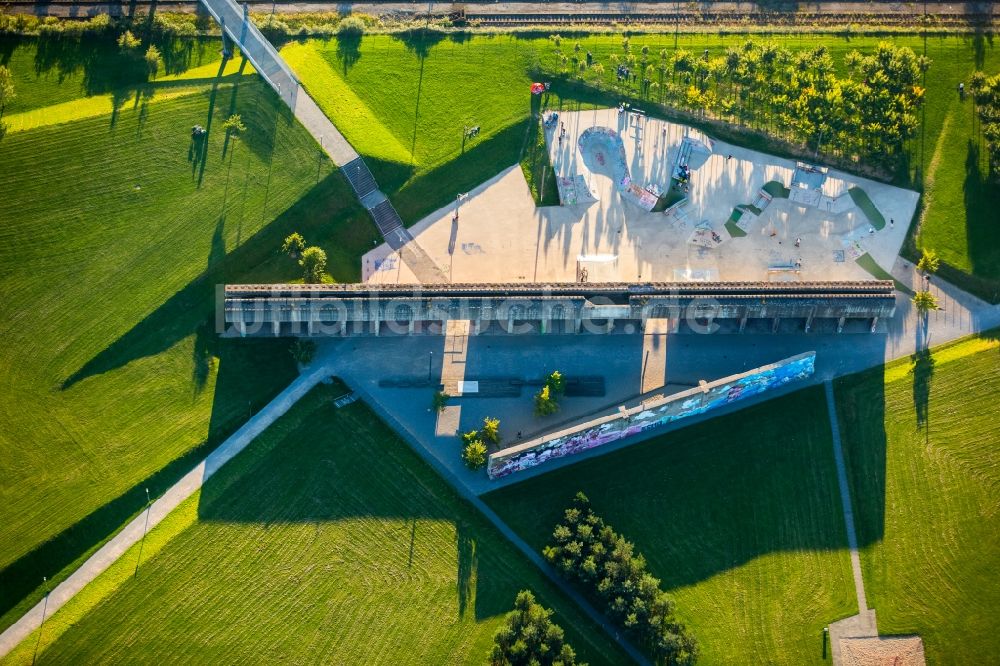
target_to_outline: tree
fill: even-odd
[[[559,409],[558,402],[553,398],[550,387],[547,383],[534,397],[534,409],[536,416],[545,416],[553,414]]]
[[[465,444],[462,454],[462,459],[466,466],[473,470],[481,469],[487,463],[487,447],[481,440],[477,439]]]
[[[923,249],[921,257],[917,265],[918,270],[926,274],[931,274],[936,273],[939,268],[940,261],[935,251],[931,249]]]
[[[484,439],[494,444],[498,444],[500,439],[499,431],[500,419],[486,416],[483,421],[482,434]]]
[[[293,258],[297,258],[300,253],[307,247],[304,239],[298,232],[294,232],[285,238],[280,252],[287,254]]]
[[[6,105],[16,97],[16,93],[12,74],[6,65],[0,65],[0,119],[2,119]]]
[[[240,114],[232,114],[224,121],[223,126],[229,137],[238,140],[243,132],[245,132],[247,128],[243,122]]]
[[[327,263],[327,256],[324,250],[318,247],[314,246],[305,249],[298,263],[303,268],[303,277],[306,283],[315,284],[322,283]]]
[[[660,581],[647,571],[645,558],[635,552],[634,545],[607,525],[593,510],[587,497],[582,493],[578,493],[569,509],[564,512],[564,520],[553,530],[553,541],[543,549],[544,558],[566,577],[583,584],[603,604],[608,617],[650,649],[657,663],[681,666],[693,664],[698,656],[697,642],[675,615],[674,601],[660,589]]]
[[[565,642],[563,629],[551,621],[552,611],[538,604],[530,591],[523,590],[518,593],[513,610],[506,616],[504,624],[494,637],[494,646],[490,656],[490,665],[495,666],[525,666],[529,665],[546,666],[552,665],[573,666],[577,663],[574,650]]]
[[[938,309],[938,302],[936,296],[929,291],[923,290],[914,294],[912,298],[913,303],[917,310],[921,314],[925,314],[930,311]]]
[[[161,54],[155,45],[150,45],[146,51],[144,58],[149,75],[155,77],[158,71]]]
[[[314,358],[316,350],[316,344],[312,340],[302,339],[296,339],[291,345],[289,351],[292,356],[298,364],[304,366],[309,364]]]
[[[134,55],[137,51],[141,44],[140,39],[135,36],[130,30],[126,30],[123,34],[119,36],[117,43],[122,52],[129,55]]]
[[[551,373],[546,379],[545,384],[550,390],[553,397],[557,398],[561,396],[565,393],[565,381],[561,373],[557,370]]]

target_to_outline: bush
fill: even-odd
[[[313,246],[305,249],[302,253],[302,256],[298,263],[303,268],[303,277],[306,283],[317,284],[322,283],[327,263],[327,257],[325,251],[318,247]]]
[[[932,274],[938,271],[940,264],[939,258],[935,251],[931,249],[923,249],[921,257],[917,265],[918,270],[926,274]]]
[[[493,444],[498,444],[500,439],[499,430],[500,420],[492,417],[485,417],[483,421],[482,434],[484,439]]]
[[[536,416],[547,416],[553,414],[558,411],[559,407],[558,403],[553,397],[551,393],[551,387],[547,384],[534,396],[534,409]]]
[[[575,652],[564,640],[564,633],[561,627],[551,622],[552,611],[538,604],[530,591],[522,590],[516,597],[514,610],[506,615],[504,625],[494,637],[494,644],[490,657],[491,666],[517,666],[524,664],[574,666],[576,662]]]
[[[473,470],[478,470],[485,466],[487,459],[487,446],[480,440],[475,440],[465,445],[462,454],[462,459],[466,466]]]
[[[568,578],[584,584],[591,596],[601,602],[610,619],[636,638],[650,651],[658,662],[673,665],[692,665],[698,657],[698,644],[674,614],[674,601],[660,589],[660,581],[647,572],[645,559],[634,551],[634,545],[616,532],[594,513],[586,496],[578,492],[571,508],[565,511],[564,521],[557,525],[553,533],[554,542],[543,550],[544,558]]]
[[[337,34],[342,36],[351,37],[359,37],[363,35],[365,31],[365,24],[360,18],[353,16],[347,16],[339,22],[337,29]]]
[[[133,54],[138,49],[142,42],[129,30],[127,30],[119,36],[117,43],[120,49],[127,54]]]
[[[282,247],[281,252],[287,254],[293,258],[295,258],[305,249],[306,245],[304,238],[296,231],[285,238]]]
[[[159,50],[155,45],[150,45],[145,53],[144,58],[149,75],[154,76],[157,74],[161,55]]]

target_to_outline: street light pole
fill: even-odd
[[[32,660],[32,666],[35,664],[42,635],[42,631],[46,617],[47,605],[50,589],[46,589],[45,592],[41,621],[39,627],[38,634]],[[43,587],[45,587],[47,583],[47,577],[43,577]]]
[[[432,364],[433,352],[430,350],[428,360],[428,382],[432,381]]]
[[[138,576],[137,575],[141,559],[142,552],[144,545],[144,541],[148,527],[149,515],[151,507],[151,502],[148,487],[145,490],[147,498],[147,505],[142,538],[140,542],[140,549],[138,555],[134,577]]]

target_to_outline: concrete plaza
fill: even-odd
[[[785,280],[844,280],[873,278],[854,259],[865,253],[887,271],[894,265],[918,202],[918,193],[831,170],[816,193],[825,203],[814,206],[775,196],[758,216],[750,213],[741,222],[747,235],[733,235],[725,228],[736,207],[760,203],[759,190],[771,180],[790,187],[796,162],[712,140],[687,127],[610,108],[561,114],[545,129],[555,176],[563,183],[581,183],[566,199],[580,203],[536,208],[520,167],[515,165],[468,193],[465,199],[442,208],[410,228],[421,249],[453,283],[577,282],[586,268],[588,281]],[[710,147],[710,152],[692,154],[686,204],[670,214],[645,211],[624,194],[611,165],[619,148],[590,145],[584,133],[593,128],[607,128],[620,139],[631,184],[669,190],[678,156],[686,142]],[[362,266],[363,280],[380,283],[415,283],[419,281],[400,255],[384,244],[365,255]],[[846,193],[851,187],[863,190],[887,222],[877,231]],[[699,244],[695,238],[699,230],[717,236],[719,243]]]

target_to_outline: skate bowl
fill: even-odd
[[[624,145],[622,140],[617,131],[606,127],[594,127],[584,130],[579,136],[578,145],[584,164],[592,173],[604,175],[612,179],[619,190],[625,190],[629,185],[631,180],[626,160]]]

